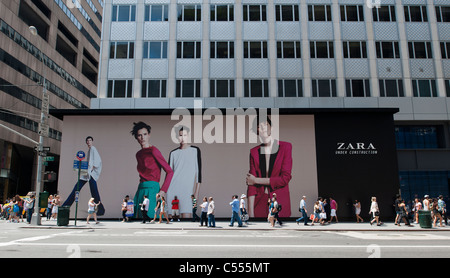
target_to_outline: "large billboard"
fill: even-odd
[[[149,215],[152,219],[156,193],[161,193],[166,199],[169,214],[174,195],[180,200],[180,212],[187,218],[192,211],[191,194],[195,195],[199,205],[204,197],[213,197],[216,208],[215,217],[230,217],[232,213],[230,204],[233,195],[246,195],[247,208],[251,217],[268,218],[268,199],[275,193],[278,201],[282,204],[281,217],[300,217],[298,207],[302,196],[307,196],[308,211],[312,212],[313,203],[320,196],[325,198],[332,197],[339,203],[342,217],[352,217],[351,200],[360,198],[364,206],[369,207],[371,194],[384,194],[383,203],[390,204],[391,198],[398,190],[398,182],[392,113],[366,112],[357,114],[336,112],[324,113],[311,111],[298,113],[259,109],[197,110],[174,109],[161,114],[127,113],[120,115],[111,115],[100,110],[83,114],[60,112],[64,115],[64,126],[60,162],[58,187],[62,203],[73,204],[74,196],[70,194],[76,187],[78,175],[73,167],[77,152],[84,151],[90,163],[90,181],[82,182],[83,186],[79,194],[78,217],[87,217],[88,201],[92,197],[100,198],[103,205],[101,214],[105,218],[121,218],[121,207],[123,199],[127,195],[138,204],[142,202],[143,195],[149,195],[150,204]],[[101,161],[101,166],[94,166],[96,159]],[[74,205],[70,214],[74,217]]]

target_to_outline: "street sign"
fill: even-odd
[[[51,156],[46,156],[45,158],[44,156],[44,161],[48,161],[46,162],[50,161],[51,161],[51,162],[55,160],[55,157]]]
[[[88,162],[86,161],[81,161],[81,170],[88,170]],[[79,166],[80,162],[79,160],[74,160],[73,163],[73,169],[75,170],[79,170]]]
[[[85,153],[82,151],[78,151],[76,155],[78,160],[80,160],[80,161],[85,159]]]
[[[41,110],[44,115],[47,116],[48,116],[49,112],[49,94],[45,92],[44,91],[42,98]]]
[[[41,123],[43,122],[39,123],[38,134],[41,136],[48,137],[49,131],[49,125],[46,123]]]

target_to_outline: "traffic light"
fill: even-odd
[[[44,181],[47,182],[52,182],[56,181],[57,177],[57,174],[54,172],[45,172],[44,175]]]

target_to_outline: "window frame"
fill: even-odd
[[[210,79],[210,97],[213,98],[233,98],[236,96],[235,89],[235,80],[233,79]],[[227,96],[220,96],[218,95],[219,89],[218,91],[219,86],[218,82],[226,82],[227,90]]]
[[[276,4],[275,7],[275,21],[278,22],[284,22],[282,21],[293,22],[300,21],[300,15],[299,8],[298,4],[294,4],[290,5],[286,4]],[[292,9],[291,12],[292,19],[291,20],[285,19],[284,18],[285,13],[283,12],[283,8],[287,8],[288,7]]]
[[[244,41],[244,56],[243,54],[244,59],[267,59],[268,57],[268,48],[267,41]],[[255,53],[252,54],[252,49],[256,48],[251,45],[257,43],[261,44],[260,45],[261,57],[253,57],[257,54]]]
[[[166,98],[167,96],[167,80],[165,79],[142,79],[141,98]],[[153,87],[149,86],[151,82],[155,82],[155,80],[159,82],[158,86],[159,86],[158,92],[158,96],[154,95],[149,95],[153,92],[150,92],[150,88],[152,88]]]

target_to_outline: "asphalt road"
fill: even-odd
[[[428,231],[388,230],[384,231],[376,230],[313,230],[309,231],[289,229],[258,230],[234,229],[149,229],[145,226],[130,229],[125,226],[112,229],[106,228],[62,229],[27,229],[25,224],[0,223],[0,258],[166,258],[208,258],[241,259],[257,258],[261,259],[280,258],[412,258],[418,255],[425,258],[450,258],[450,228],[444,228],[438,232]]]

